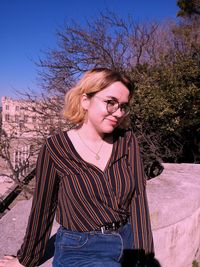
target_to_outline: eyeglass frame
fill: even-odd
[[[123,116],[124,117],[126,117],[130,112],[130,108],[129,104],[125,103],[120,104],[118,100],[117,99],[113,97],[112,99],[108,99],[106,100],[101,97],[97,96],[93,93],[87,93],[89,94],[85,94],[89,97],[95,97],[101,100],[103,100],[103,101],[106,105],[106,109],[109,114],[111,114],[115,113],[119,108],[122,113],[124,112],[122,110],[123,106],[124,106],[128,108],[128,109],[127,113],[125,110]],[[116,103],[117,105],[117,107],[112,111],[113,112],[109,111],[109,105],[110,103],[108,102],[112,101]],[[112,107],[114,108],[114,104]]]

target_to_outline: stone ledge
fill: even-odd
[[[147,186],[147,194],[148,198],[153,231],[156,255],[162,266],[163,267],[192,267],[192,262],[195,258],[199,259],[200,235],[200,164],[164,164],[165,169],[160,176],[148,181]],[[7,254],[15,254],[22,242],[25,231],[29,213],[31,206],[31,200],[26,201],[21,201],[1,219],[0,224],[1,239],[0,240],[0,256]],[[50,247],[46,260],[49,259],[40,266],[44,267],[50,267],[53,258],[47,259],[53,255]],[[59,225],[55,222],[53,226],[52,235],[53,236]],[[51,244],[53,244],[53,237]]]
[[[149,203],[150,213],[154,239],[156,256],[163,267],[192,267],[192,261],[195,259],[199,261],[200,259],[200,164],[164,164],[165,169],[161,175],[149,181],[147,185],[147,192]]]
[[[152,226],[153,230],[160,228],[166,227],[176,223],[192,215],[200,206],[200,164],[163,164],[165,169],[161,175],[149,181],[147,185],[147,190],[151,215]]]

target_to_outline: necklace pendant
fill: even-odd
[[[100,157],[97,153],[95,157],[98,161],[100,158]]]

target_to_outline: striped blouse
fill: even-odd
[[[139,149],[137,141],[131,130],[118,130],[114,132],[114,140],[112,154],[104,172],[94,165],[87,162],[77,153],[66,130],[48,138],[40,151],[37,162],[36,173],[36,186],[27,228],[23,244],[17,254],[18,259],[22,265],[30,267],[35,266],[43,257],[50,234],[55,214],[57,222],[64,227],[71,230],[80,231],[91,231],[99,228],[106,223],[120,220],[125,216],[130,216],[134,239],[133,249],[144,249],[147,254],[153,252],[153,241],[145,189],[146,182],[141,161]]]

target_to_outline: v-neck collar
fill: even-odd
[[[70,138],[68,134],[68,131],[65,131],[64,134],[65,138],[66,137],[68,145],[70,146],[70,148],[74,155],[71,156],[74,156],[79,161],[89,167],[99,171],[104,174],[105,174],[108,169],[112,163],[112,162],[116,160],[117,153],[118,141],[119,139],[115,133],[114,131],[113,134],[113,145],[111,154],[109,159],[103,171],[102,169],[101,169],[97,166],[96,165],[89,162],[88,162],[82,158],[75,148],[73,143]],[[69,155],[69,152],[68,153]]]

